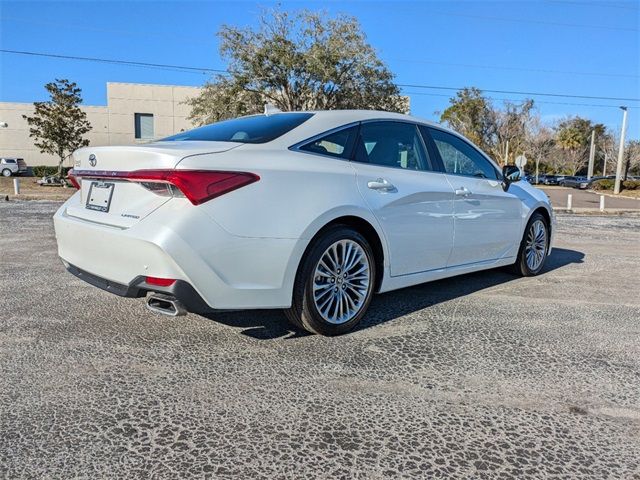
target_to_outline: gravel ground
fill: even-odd
[[[510,478],[640,478],[640,299],[637,288],[640,253],[640,217],[560,216],[556,249],[541,277],[519,279],[496,269],[377,296],[361,330],[335,339],[291,332],[280,311],[239,312],[171,319],[147,313],[141,300],[122,299],[96,289],[67,274],[57,258],[51,219],[56,202],[1,202],[0,211],[0,478],[176,478],[190,476],[224,478],[401,478],[405,477]]]

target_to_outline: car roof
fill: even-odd
[[[300,125],[269,143],[274,146],[280,146],[287,147],[315,136],[331,130],[336,129],[354,123],[370,120],[392,120],[413,122],[443,129],[460,137],[460,135],[440,125],[425,119],[409,115],[392,112],[372,110],[317,110],[313,111],[303,111],[314,115]],[[271,115],[284,115],[295,112],[282,112]]]

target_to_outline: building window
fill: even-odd
[[[135,138],[144,140],[148,139],[152,139],[154,137],[154,133],[153,114],[141,113],[134,113],[135,131]]]

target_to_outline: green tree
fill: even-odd
[[[595,130],[596,134],[596,143],[600,143],[606,132],[605,126],[601,124],[593,124],[591,120],[576,116],[577,117],[570,117],[560,122],[556,127],[556,141],[558,145],[562,150],[564,154],[564,163],[565,171],[571,175],[575,175],[586,165],[590,143],[591,136],[591,132]]]
[[[49,92],[51,99],[46,102],[34,102],[34,112],[33,116],[22,115],[30,127],[30,137],[35,138],[34,145],[39,148],[41,153],[55,154],[59,158],[58,177],[62,172],[62,163],[67,156],[78,148],[89,145],[89,140],[82,137],[91,130],[91,126],[86,117],[86,113],[80,109],[79,105],[82,101],[81,90],[75,83],[65,79],[56,79],[55,82],[47,83],[44,88]]]
[[[275,10],[262,12],[258,29],[236,27],[224,25],[218,33],[221,42],[220,54],[228,63],[228,75],[217,75],[205,84],[201,94],[188,101],[192,109],[190,119],[199,125],[235,116],[262,112],[266,102],[284,111],[324,109],[374,109],[407,113],[408,102],[394,82],[394,76],[368,43],[357,20],[351,17],[327,18],[326,14],[304,10],[291,13]]]
[[[474,87],[461,89],[456,93],[456,97],[449,100],[450,106],[441,113],[440,121],[447,124],[451,128],[469,139],[485,151],[490,152],[493,148],[495,144],[496,124],[496,116],[491,102],[483,96],[481,91]]]

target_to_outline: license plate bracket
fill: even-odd
[[[115,184],[105,182],[95,181],[91,182],[86,202],[86,208],[88,209],[107,213],[109,210]]]

